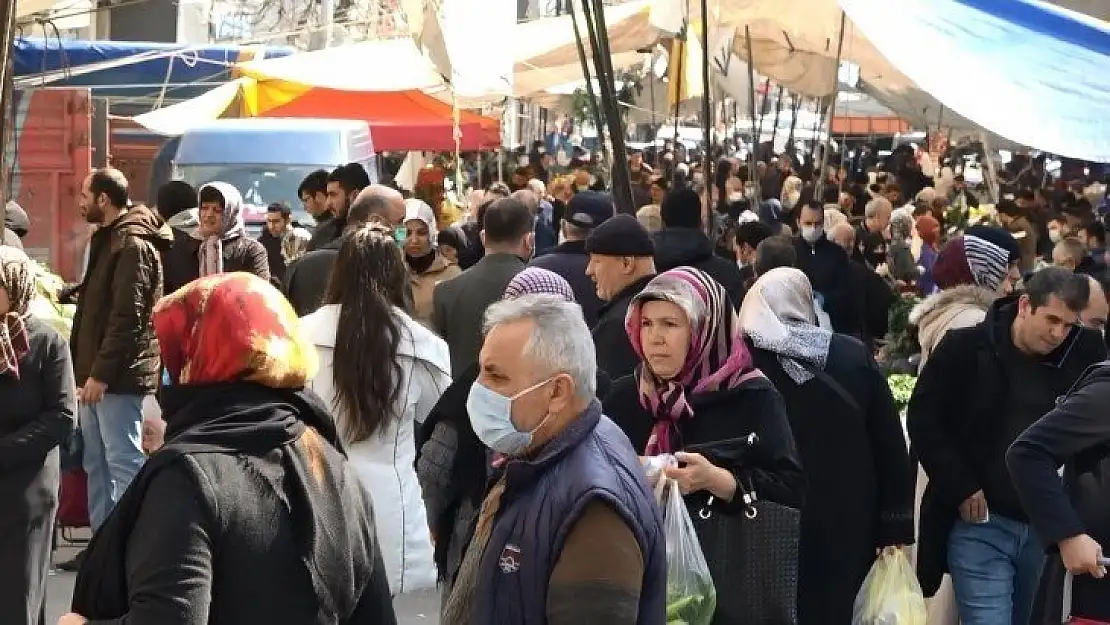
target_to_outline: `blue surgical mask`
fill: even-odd
[[[403,226],[396,226],[393,230],[393,234],[395,241],[398,245],[403,245],[406,241],[408,232],[407,227]]]
[[[492,390],[478,382],[473,383],[468,396],[466,406],[472,426],[478,438],[490,449],[509,456],[518,456],[524,453],[532,443],[535,430],[524,432],[518,430],[512,421],[512,402],[550,382],[555,377],[551,377],[517,393],[510,398]]]

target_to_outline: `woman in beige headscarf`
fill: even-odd
[[[406,212],[405,219],[406,237],[404,241],[405,258],[410,270],[412,278],[413,310],[415,318],[426,326],[430,326],[434,290],[436,285],[461,273],[461,269],[457,265],[439,253],[435,246],[437,239],[436,219],[433,211],[429,205],[418,199],[405,200]]]
[[[793,210],[800,200],[803,183],[801,179],[794,175],[790,175],[784,181],[780,198],[783,208],[787,211]]]

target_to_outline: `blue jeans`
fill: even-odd
[[[992,514],[985,524],[971,524],[958,519],[949,536],[947,558],[960,618],[962,625],[1029,625],[1030,614],[1044,559],[1044,551],[1030,525]]]
[[[123,395],[106,393],[99,403],[91,405],[83,404],[79,405],[79,423],[83,440],[83,467],[88,476],[88,504],[91,525],[94,531],[103,523],[143,464],[145,458],[141,445],[142,407],[143,397],[138,395]]]

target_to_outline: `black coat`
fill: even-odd
[[[320,221],[317,225],[307,246],[309,252],[324,248],[335,241],[341,238],[346,225],[346,219],[332,216]]]
[[[200,267],[199,252],[202,242],[178,229],[174,229],[174,241],[172,246],[164,255],[164,260],[167,267],[165,277],[165,293],[171,293],[188,283],[200,277]],[[222,243],[223,268],[224,272],[248,272],[269,281],[271,276],[267,252],[262,244],[246,235],[243,235]]]
[[[20,378],[7,374],[0,377],[0,458],[0,528],[0,570],[5,571],[4,583],[0,585],[0,622],[15,625],[37,624],[46,601],[46,580],[49,568],[55,514],[58,506],[59,471],[59,446],[73,431],[76,411],[75,381],[69,349],[64,339],[44,322],[32,317],[26,321],[30,351],[19,360]]]
[[[1031,624],[1054,625],[1060,622],[1064,570],[1056,545],[1062,540],[1086,533],[1103,546],[1105,554],[1110,546],[1110,450],[1110,422],[1106,410],[1110,397],[1110,365],[1103,363],[1090,369],[1060,404],[1021,435],[1007,453],[1007,463],[1018,493],[1038,535],[1047,548],[1048,553]],[[1099,580],[1083,575],[1075,580],[1072,606],[1074,615],[1110,622],[1110,579]],[[1060,481],[1056,470],[1059,465],[1065,466],[1064,482]]]
[[[654,276],[645,276],[628,285],[617,294],[613,300],[603,305],[600,311],[598,320],[592,331],[598,367],[615,380],[634,373],[639,360],[627,334],[625,320],[632,299],[641,292]]]
[[[298,316],[306,316],[316,311],[321,305],[330,279],[331,271],[337,257],[342,240],[338,239],[330,242],[322,248],[309,252],[289,265],[286,269],[283,285],[283,292],[292,305]]]
[[[268,264],[271,278],[276,280],[279,284],[283,282],[286,269],[286,265],[282,252],[282,245],[283,237],[277,237],[272,235],[268,230],[264,230],[259,237],[258,241],[266,251]]]
[[[1106,358],[1106,348],[1101,335],[1091,330],[1076,328],[1060,347],[1038,364],[1038,375],[1011,381],[1006,363],[1016,357],[1009,334],[1016,313],[1017,297],[996,300],[983,322],[975,326],[950,330],[934,349],[917,382],[908,408],[908,428],[913,450],[930,478],[921,503],[918,557],[918,574],[926,597],[935,593],[947,568],[948,535],[958,516],[958,506],[975,492],[984,489],[991,511],[1024,522],[1020,503],[1017,510],[998,510],[1008,503],[1008,477],[1003,477],[1006,471],[1004,455],[1013,438],[1007,439],[1011,425],[1010,399],[1019,394],[1028,403],[1037,395],[1045,413],[1053,408],[1056,398],[1065,394],[1089,366]]]
[[[585,241],[567,241],[551,249],[545,254],[531,260],[530,265],[551,271],[561,276],[570,284],[578,304],[582,307],[587,326],[592,327],[596,325],[602,302],[598,296],[592,279],[586,275],[586,268],[589,262],[589,255],[585,252]]]
[[[787,375],[776,353],[753,348],[754,362],[782,394],[807,479],[806,506],[802,514],[798,597],[799,625],[819,625],[851,622],[854,599],[875,558],[876,548],[913,543],[914,473],[900,421],[887,382],[865,345],[849,336],[833,335],[824,373],[852,398],[853,405],[822,378],[812,378],[800,385]]]
[[[702,231],[692,228],[665,228],[654,235],[656,269],[661,273],[682,266],[689,266],[705,272],[724,287],[734,305],[739,308],[746,292],[743,278],[735,261],[726,260],[715,254],[713,244]]]
[[[724,467],[746,483],[753,484],[757,497],[800,509],[804,501],[805,480],[782,398],[768,379],[759,378],[745,382],[735,389],[699,394],[688,398],[694,413],[693,417],[680,420],[677,425],[680,443],[677,448],[736,440],[735,462]],[[637,452],[642,453],[645,449],[654,423],[652,415],[640,405],[637,378],[632,375],[616,380],[603,403],[604,411],[626,434]],[[759,440],[753,448],[739,441],[754,432]],[[705,498],[704,492],[690,496]]]
[[[809,279],[815,293],[820,293],[824,300],[824,309],[828,314],[835,332],[855,336],[862,336],[864,326],[864,316],[860,306],[863,293],[859,292],[860,280],[850,278],[852,273],[847,252],[840,246],[830,241],[824,235],[812,246],[800,237],[793,238],[797,255],[797,268],[803,271]]]

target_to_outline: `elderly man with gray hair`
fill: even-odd
[[[625,434],[605,416],[595,395],[596,363],[594,346],[579,307],[558,297],[535,295],[495,303],[487,309],[479,376],[469,393],[467,408],[474,431],[481,441],[498,454],[498,476],[485,497],[472,540],[443,613],[443,624],[590,623],[625,625],[660,623],[666,606],[666,551],[662,520],[635,452]]]

